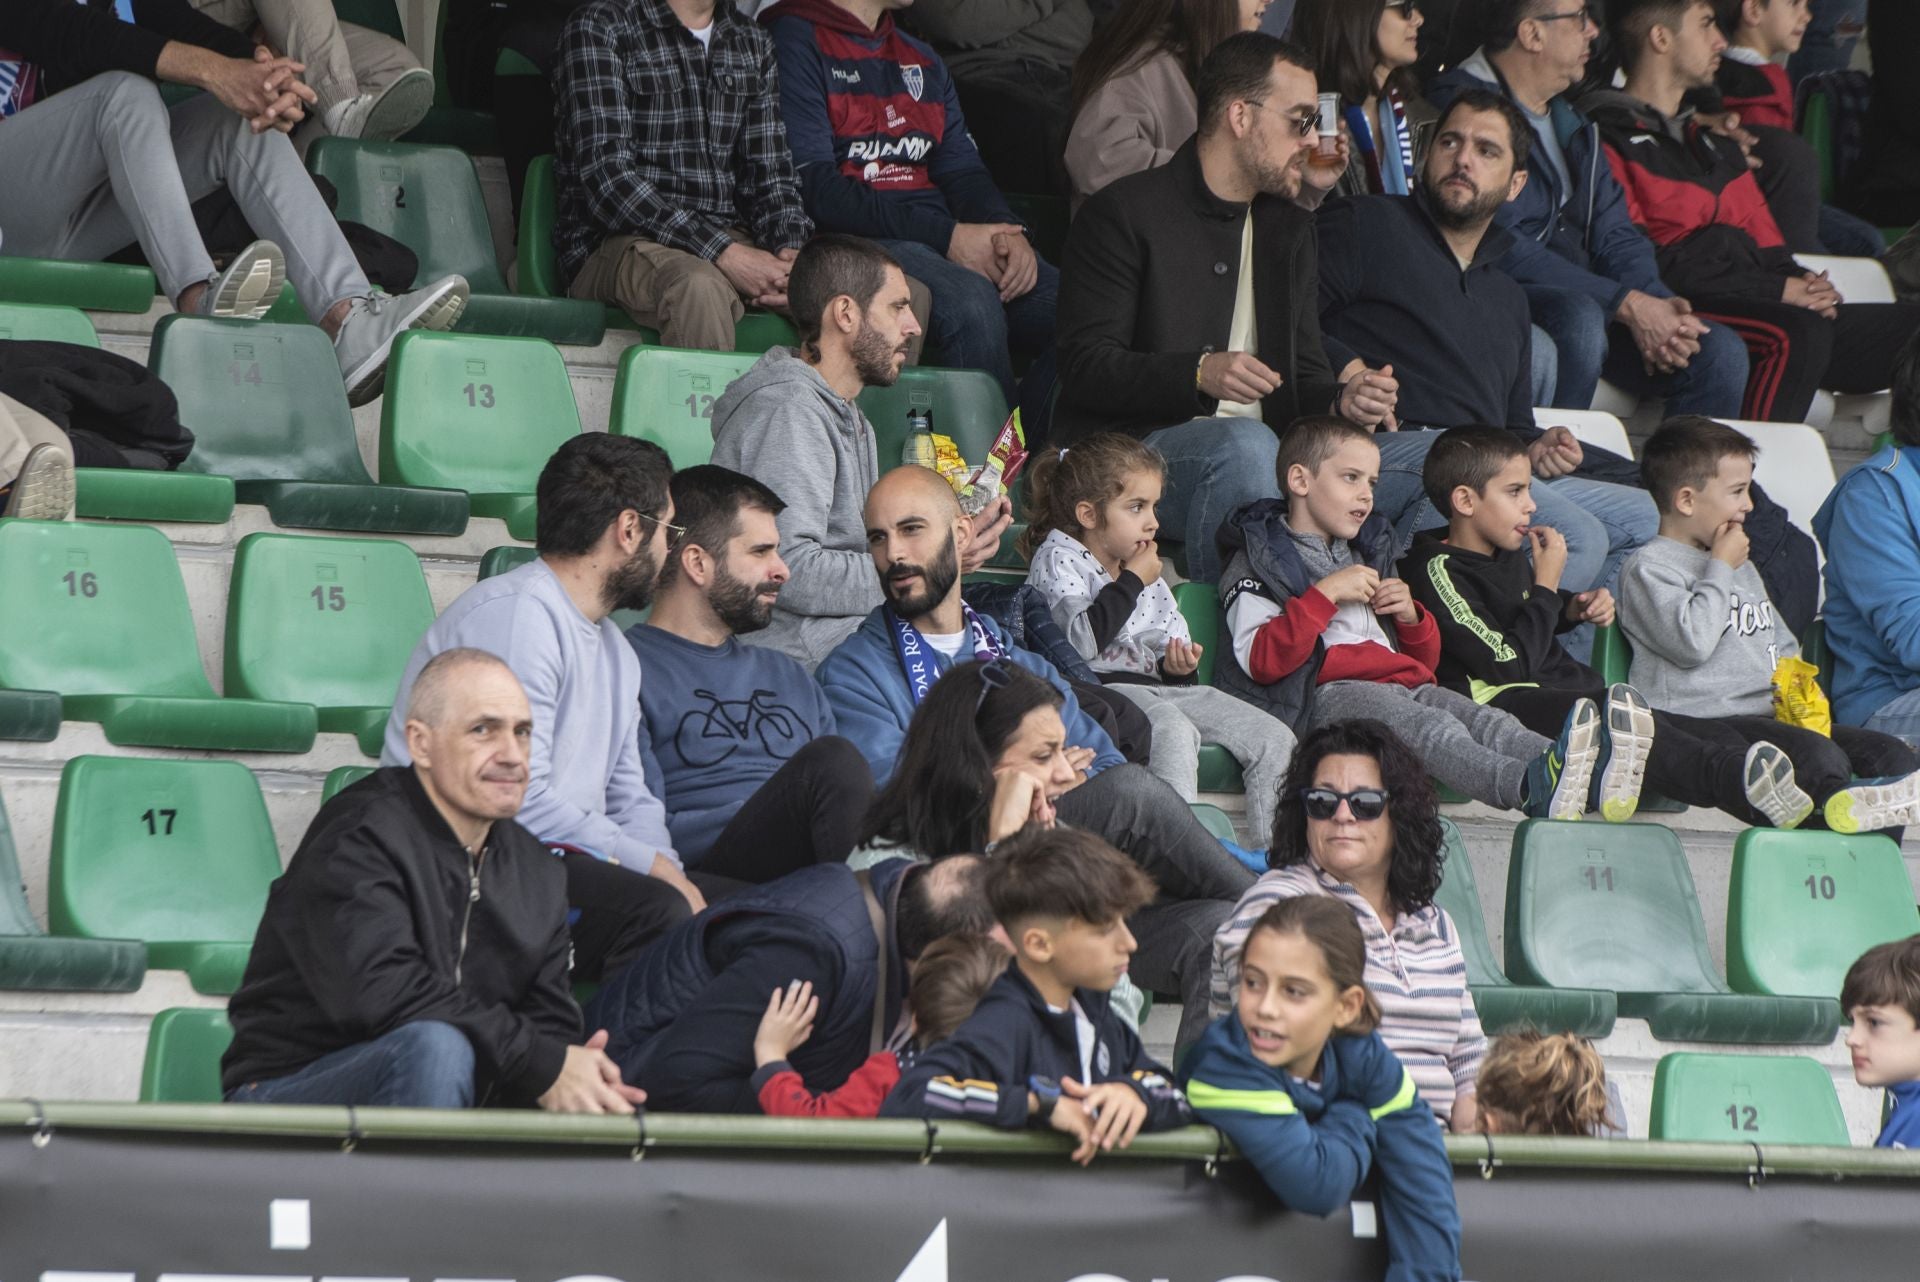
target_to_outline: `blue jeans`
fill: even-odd
[[[1894,736],[1915,747],[1920,747],[1920,688],[1901,693],[1879,709],[1866,720],[1864,728]]]
[[[1537,406],[1555,405],[1560,379],[1558,350],[1552,336],[1537,323],[1531,325],[1530,372],[1533,404]]]
[[[917,241],[884,240],[877,242],[899,262],[904,272],[925,284],[931,292],[931,314],[927,326],[928,343],[939,349],[941,360],[946,367],[984,370],[999,382],[1009,407],[1044,400],[1044,390],[1024,401],[1013,377],[1012,351],[1036,357],[1052,350],[1059,271],[1043,259],[1038,260],[1038,279],[1030,292],[1003,304],[995,286],[983,276],[948,260],[944,255]],[[1050,380],[1052,362],[1042,362],[1035,372]]]
[[[1866,220],[1845,210],[1823,203],[1818,210],[1817,232],[1823,252],[1837,256],[1879,258],[1885,251],[1888,245],[1878,228]]]
[[[1535,328],[1547,330],[1558,353],[1559,373],[1554,400],[1535,403],[1580,410],[1590,408],[1601,376],[1635,395],[1663,399],[1666,415],[1699,414],[1719,418],[1738,418],[1748,373],[1748,355],[1744,344],[1728,325],[1710,324],[1699,351],[1685,368],[1672,374],[1649,374],[1626,326],[1612,323],[1591,296],[1566,290],[1532,286],[1526,290]]]
[[[405,1024],[379,1038],[325,1055],[290,1075],[244,1085],[227,1094],[228,1102],[431,1108],[468,1108],[473,1105],[475,1060],[473,1048],[464,1034],[444,1021],[422,1021]]]
[[[1159,512],[1161,524],[1177,534],[1184,547],[1186,577],[1203,583],[1216,582],[1223,567],[1215,542],[1215,533],[1236,508],[1279,492],[1276,476],[1278,437],[1265,423],[1254,419],[1206,417],[1151,433],[1143,439],[1166,459],[1167,471]]]

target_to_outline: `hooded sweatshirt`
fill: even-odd
[[[915,241],[945,255],[956,223],[1018,223],[990,175],[966,129],[954,83],[932,46],[903,33],[887,11],[870,31],[858,17],[828,0],[782,0],[759,15],[772,33],[778,60],[781,112],[807,211],[822,231],[846,232],[878,239]]]
[[[1690,544],[1659,535],[1627,560],[1619,574],[1619,621],[1635,652],[1628,679],[1654,707],[1678,714],[1709,717],[1772,716],[1772,676],[1779,659],[1799,655],[1799,645],[1784,621],[1777,618],[1758,570],[1750,559],[1736,569]]]
[[[769,627],[745,639],[789,655],[811,672],[883,600],[880,582],[866,549],[863,504],[879,473],[874,431],[856,403],[841,398],[794,348],[773,348],[729,387],[713,404],[714,463],[749,475],[772,487],[787,506],[777,517],[781,554],[792,574],[782,589]]]

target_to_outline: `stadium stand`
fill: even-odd
[[[1727,966],[1730,985],[1738,992],[1774,995],[1824,996],[1838,993],[1849,965],[1868,948],[1920,932],[1920,916],[1900,848],[1884,836],[1751,828],[1739,834],[1734,844],[1727,927]]]
[[[1846,1145],[1848,1129],[1831,1079],[1817,1062],[1800,1056],[1744,1056],[1679,1052],[1663,1056],[1656,1069],[1649,1138],[1762,1145],[1803,1144]]]
[[[145,945],[139,940],[63,938],[48,935],[34,918],[26,898],[20,866],[4,806],[0,804],[0,989],[53,991],[130,992],[141,988],[147,969]]]
[[[232,1030],[225,1011],[194,1008],[170,1008],[155,1015],[149,1035],[141,1076],[139,1099],[143,1102],[210,1103],[221,1101],[219,1062],[232,1038]]]
[[[614,388],[609,430],[618,435],[631,435],[662,446],[676,469],[708,463],[713,446],[712,417],[714,400],[759,359],[754,353],[634,346],[621,355]]]

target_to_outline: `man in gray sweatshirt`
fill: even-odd
[[[575,979],[596,980],[619,969],[652,938],[705,906],[701,893],[688,881],[669,834],[663,805],[647,788],[639,750],[641,670],[635,654],[610,616],[614,610],[649,606],[671,533],[670,462],[658,445],[636,439],[587,432],[568,441],[550,459],[537,482],[539,558],[523,567],[476,583],[442,613],[416,647],[401,680],[382,753],[382,765],[410,765],[404,715],[414,683],[430,659],[448,649],[469,648],[497,655],[517,676],[532,709],[528,784],[518,823],[561,855],[566,868]]]
[[[819,235],[797,255],[789,276],[788,297],[801,342],[797,348],[773,348],[719,397],[713,407],[714,463],[752,477],[778,492],[787,504],[778,517],[780,553],[793,575],[781,592],[769,627],[742,640],[776,649],[801,662],[810,673],[883,599],[866,548],[862,506],[880,471],[873,428],[855,401],[864,387],[893,385],[920,330],[912,311],[908,282],[899,265],[879,246],[854,236]],[[991,557],[1011,517],[1011,504],[1003,498],[974,519],[975,532],[962,557],[968,573]]]

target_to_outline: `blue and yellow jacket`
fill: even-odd
[[[929,1047],[905,1073],[881,1107],[879,1116],[981,1121],[1012,1130],[1027,1126],[1029,1078],[1081,1079],[1079,1044],[1073,1013],[1052,1011],[1036,988],[1014,964],[988,990],[972,1014],[949,1039]],[[1149,1109],[1144,1131],[1173,1129],[1193,1119],[1169,1072],[1147,1055],[1137,1035],[1111,1008],[1109,993],[1078,989],[1073,996],[1092,1025],[1095,1037],[1090,1085],[1123,1080],[1138,1092]]]
[[[1321,1059],[1319,1083],[1305,1083],[1255,1058],[1237,1014],[1230,1013],[1211,1026],[1189,1055],[1181,1081],[1194,1114],[1224,1132],[1290,1209],[1325,1216],[1346,1204],[1373,1164],[1379,1171],[1380,1206],[1389,1260],[1386,1282],[1458,1282],[1460,1227],[1450,1167],[1437,1121],[1416,1090],[1410,1075],[1377,1034],[1330,1037]]]

